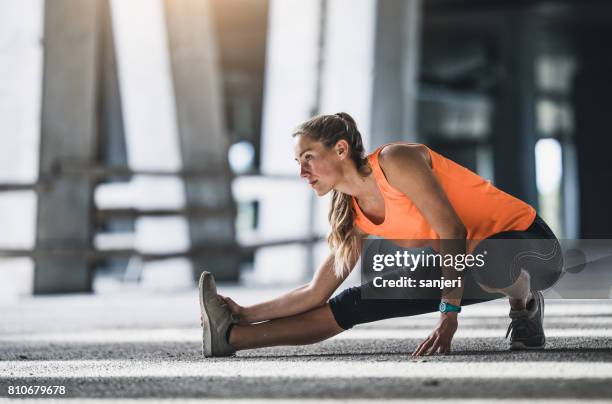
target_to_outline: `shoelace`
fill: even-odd
[[[534,327],[533,325],[526,316],[521,316],[519,317],[513,318],[507,330],[505,338],[509,338],[508,337],[513,329],[515,333],[520,334],[526,335],[524,334],[534,331]]]

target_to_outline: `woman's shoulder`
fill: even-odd
[[[428,147],[424,144],[416,143],[399,142],[397,143],[392,143],[381,146],[377,149],[378,155],[378,162],[382,169],[388,168],[387,169],[412,163],[425,161],[431,168],[431,158]]]

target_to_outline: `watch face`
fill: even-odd
[[[446,309],[446,304],[445,302],[441,302],[439,308],[440,311],[444,312]]]

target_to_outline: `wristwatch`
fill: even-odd
[[[461,312],[461,308],[462,307],[453,305],[444,301],[441,301],[439,305],[439,311],[443,313],[454,312],[459,313]]]

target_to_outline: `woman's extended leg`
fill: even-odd
[[[332,337],[358,324],[396,317],[411,316],[436,311],[439,302],[430,300],[422,301],[375,300],[361,299],[359,288],[355,287],[346,290],[330,303],[336,305],[336,315],[333,312],[329,303],[301,314],[254,324],[244,325],[234,325],[231,329],[228,342],[237,350],[241,350],[284,345],[302,345],[316,343]],[[348,300],[353,300],[354,307],[353,315],[347,316],[346,304]],[[336,316],[341,316],[340,320],[346,328],[341,327],[336,320]],[[478,303],[485,300],[466,301],[466,304]]]
[[[328,303],[319,307],[297,315],[249,325],[234,325],[230,332],[229,343],[238,350],[257,348],[281,345],[302,345],[315,343],[327,339],[345,330],[337,324]]]

